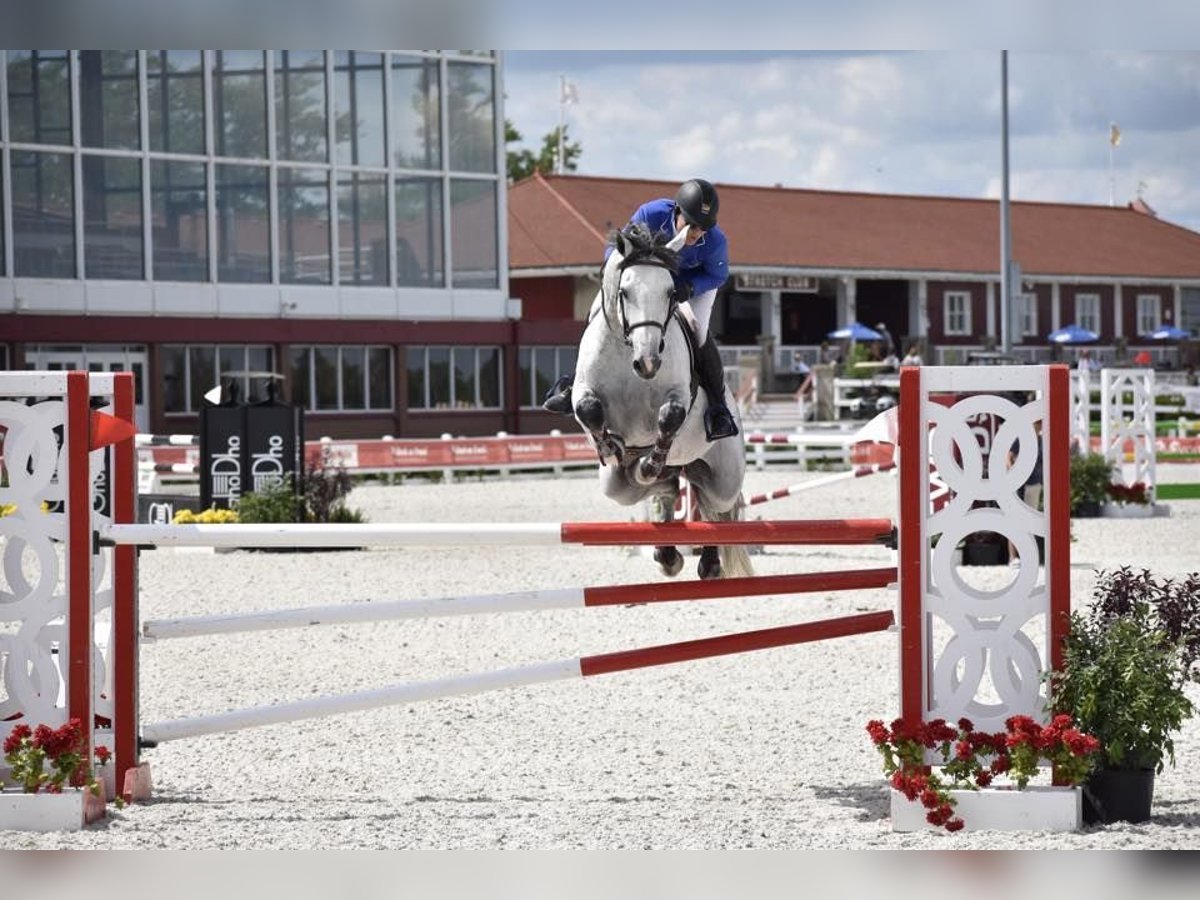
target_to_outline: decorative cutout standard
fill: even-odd
[[[0,489],[0,504],[15,506],[15,510],[0,519],[0,533],[4,539],[3,564],[4,582],[0,587],[0,622],[19,623],[16,631],[0,635],[0,658],[3,662],[3,693],[0,697],[0,722],[22,714],[28,721],[57,725],[66,722],[66,705],[60,702],[66,685],[55,656],[58,648],[66,646],[65,619],[67,609],[64,570],[57,547],[66,538],[65,486],[57,479],[61,439],[64,427],[65,399],[58,397],[31,404],[0,399],[0,423],[6,430],[4,442],[4,467],[9,483]]]
[[[1033,424],[1045,416],[1044,398],[1020,406],[999,395],[977,393],[948,406],[926,401],[923,408],[930,431],[930,454],[940,476],[952,492],[950,501],[928,518],[926,538],[938,540],[931,553],[925,601],[930,649],[929,674],[932,700],[927,716],[954,721],[966,715],[982,730],[1001,730],[1006,717],[1041,707],[1041,674],[1049,654],[1039,650],[1031,633],[1045,633],[1045,615],[1048,602],[1045,581],[1039,576],[1037,539],[1047,537],[1046,514],[1025,504],[1019,492],[1035,465],[1040,437]],[[954,550],[964,538],[980,532],[993,532],[1013,543],[1021,562],[1006,587],[988,591],[971,585],[958,573]]]

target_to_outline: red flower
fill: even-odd
[[[108,762],[112,755],[108,748],[102,745],[97,745],[94,750],[94,754],[98,762],[102,765],[106,764]]]
[[[1010,716],[1004,731],[993,733],[976,731],[970,719],[960,718],[955,729],[939,718],[926,723],[907,723],[901,719],[893,720],[890,731],[877,719],[868,723],[867,730],[884,761],[884,769],[894,789],[913,802],[919,800],[928,810],[926,819],[931,824],[954,832],[964,827],[963,819],[954,816],[952,789],[973,789],[990,787],[997,776],[1006,775],[1018,789],[1024,788],[1041,767],[1049,763],[1062,783],[1078,784],[1087,776],[1092,764],[1090,756],[1100,748],[1096,739],[1077,730],[1070,715],[1057,715],[1045,727],[1028,715]]]

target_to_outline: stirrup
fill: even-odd
[[[731,412],[725,404],[709,406],[705,411],[705,422],[706,438],[710,442],[738,435],[739,430]]]

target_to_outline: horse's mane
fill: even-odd
[[[623,234],[630,246],[630,250],[623,260],[622,267],[648,262],[661,266],[676,274],[679,268],[678,253],[666,246],[668,239],[660,234],[653,234],[643,223],[631,223],[619,232],[615,229],[609,232],[608,243],[615,246],[617,234]]]

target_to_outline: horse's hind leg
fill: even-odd
[[[651,522],[669,522],[673,520],[675,501],[678,495],[678,478],[673,480],[673,489],[656,493],[649,501]],[[684,559],[675,546],[657,546],[654,551],[654,558],[663,574],[669,577],[675,577],[682,570]]]

